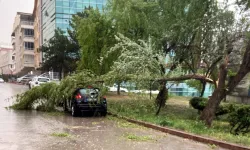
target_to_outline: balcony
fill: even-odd
[[[26,49],[28,48],[24,49],[24,55],[34,55],[34,49]]]
[[[21,23],[21,28],[32,29],[34,29],[34,22],[25,21],[21,21],[20,25]]]
[[[15,38],[12,38],[11,40],[11,44],[14,45],[15,45]]]
[[[23,41],[26,42],[33,42],[34,44],[34,36],[27,35],[23,35]]]
[[[29,61],[25,61],[24,63],[24,67],[35,67],[35,66],[34,62]]]

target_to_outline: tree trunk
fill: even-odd
[[[226,63],[222,63],[220,67],[219,80],[218,87],[217,87],[208,101],[208,103],[205,108],[202,112],[201,116],[201,120],[203,120],[204,121],[206,125],[210,127],[212,124],[213,118],[214,120],[215,113],[222,99],[224,99],[226,95],[225,82],[227,74],[227,70],[226,68],[227,64]]]
[[[248,41],[245,53],[244,52],[243,60],[241,64],[240,68],[236,75],[230,81],[227,86],[227,92],[226,89],[225,83],[227,72],[227,71],[226,67],[228,63],[228,58],[226,57],[225,61],[220,67],[220,71],[218,87],[215,90],[212,96],[209,100],[207,105],[203,111],[201,115],[201,120],[202,120],[207,124],[205,125],[211,126],[212,124],[213,119],[215,115],[216,110],[218,107],[220,103],[226,96],[226,94],[228,94],[233,91],[233,90],[238,84],[245,76],[246,74],[250,72],[250,42]]]
[[[200,96],[201,97],[205,96],[204,95],[205,90],[206,86],[206,81],[201,81],[202,86],[202,90]]]
[[[117,86],[117,95],[120,95],[120,83],[121,85],[120,81]]]
[[[166,87],[166,81],[164,81],[161,83],[161,87],[158,96],[157,94],[156,102],[156,106],[158,106],[158,110],[157,110],[156,114],[157,116],[160,112],[161,108],[165,106],[167,98],[168,98],[168,89]]]

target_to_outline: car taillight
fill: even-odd
[[[76,97],[77,100],[81,99],[83,97],[79,94],[77,94]]]

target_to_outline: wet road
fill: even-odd
[[[101,117],[80,117],[74,118],[67,114],[63,115],[51,115],[51,114],[34,111],[15,111],[4,108],[12,103],[6,99],[23,91],[27,90],[27,87],[18,85],[3,83],[5,84],[0,84],[0,150],[49,150],[47,149],[56,150],[75,150],[79,149],[90,150],[147,150],[196,150],[196,149],[203,150],[211,150],[210,146],[185,139],[138,126],[109,116],[105,118]],[[60,133],[67,137],[59,137],[59,133]]]

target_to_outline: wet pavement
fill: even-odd
[[[0,150],[76,150],[80,149],[89,150],[208,150],[213,149],[208,145],[199,143],[153,130],[141,127],[109,116],[107,117],[80,117],[72,118],[69,114],[55,115],[34,111],[16,111],[5,108],[7,106],[11,105],[12,101],[8,98],[29,89],[25,86],[5,83],[3,84],[0,83]],[[60,134],[67,137],[59,137]],[[218,147],[214,149],[222,149]]]

